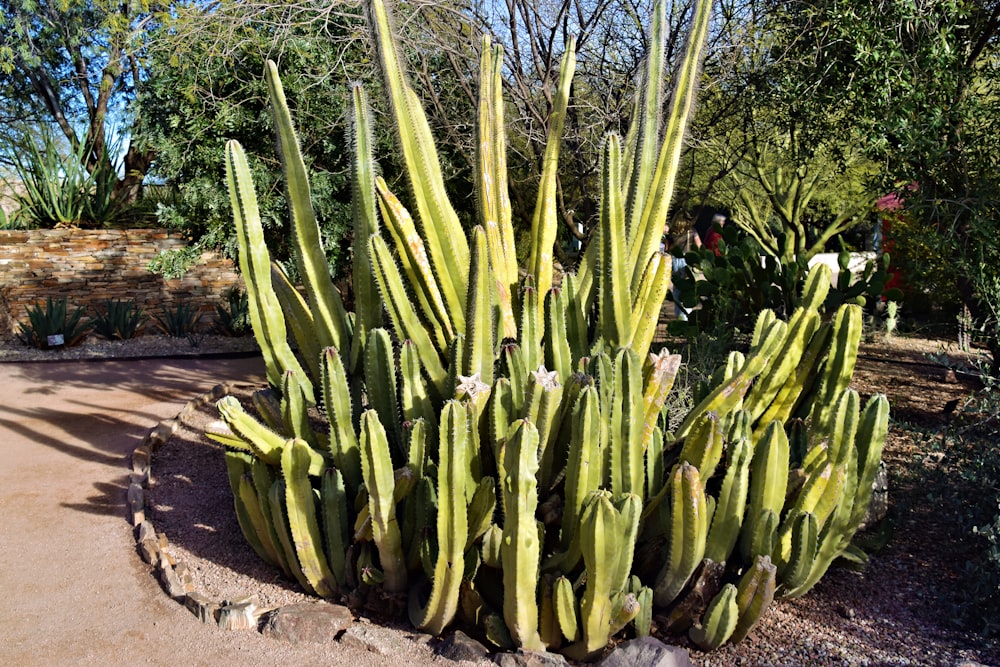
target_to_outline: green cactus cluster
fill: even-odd
[[[222,420],[207,433],[224,445],[237,516],[251,548],[309,591],[326,598],[363,595],[400,602],[415,626],[434,635],[461,621],[498,647],[557,650],[579,660],[596,656],[621,631],[649,635],[655,612],[705,650],[745,637],[775,597],[803,595],[848,547],[867,506],[887,427],[887,402],[877,396],[861,411],[858,395],[849,389],[861,328],[861,310],[845,305],[827,322],[819,314],[831,277],[820,267],[808,279],[801,305],[787,323],[762,312],[748,353],[733,353],[681,424],[667,423],[663,408],[680,366],[680,355],[650,349],[670,276],[670,262],[658,251],[708,25],[710,1],[699,0],[663,128],[666,2],[656,2],[645,79],[628,138],[609,135],[604,146],[599,226],[577,272],[556,276],[551,257],[556,234],[555,179],[574,63],[572,42],[563,59],[533,223],[528,270],[517,268],[507,190],[500,48],[483,42],[477,163],[478,223],[467,235],[447,198],[428,123],[400,65],[382,0],[370,0],[370,14],[408,183],[408,206],[378,177],[371,151],[371,129],[363,89],[355,88],[354,313],[348,313],[326,272],[305,169],[275,66],[265,68],[293,214],[301,291],[268,258],[246,158],[236,142],[227,147],[227,170],[254,330],[264,354],[269,387],[254,394],[252,410],[230,397],[218,402]]]

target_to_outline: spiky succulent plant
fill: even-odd
[[[665,128],[659,119],[665,93],[666,2],[655,2],[644,84],[627,140],[609,134],[603,147],[600,223],[577,271],[556,277],[551,257],[557,229],[554,186],[574,64],[572,40],[563,58],[531,231],[528,267],[518,269],[507,189],[500,48],[483,41],[477,162],[478,224],[464,231],[447,197],[427,120],[399,62],[383,0],[370,0],[370,15],[409,189],[401,199],[375,173],[364,93],[354,89],[355,313],[347,313],[325,270],[305,169],[276,68],[268,62],[266,72],[286,175],[305,297],[269,261],[245,156],[235,141],[227,148],[227,170],[255,334],[262,347],[270,386],[254,396],[259,421],[230,397],[218,403],[224,422],[208,434],[225,445],[237,515],[250,546],[308,590],[325,597],[370,592],[406,599],[413,625],[437,635],[461,616],[497,646],[558,650],[581,660],[599,653],[627,624],[648,635],[654,606],[668,617],[668,631],[686,632],[705,649],[745,637],[776,595],[801,596],[849,545],[868,501],[886,430],[888,404],[876,396],[863,411],[849,387],[862,324],[858,307],[844,305],[828,323],[817,314],[831,279],[822,267],[810,274],[800,308],[787,323],[762,312],[748,353],[731,355],[702,400],[680,424],[667,424],[661,413],[679,368],[680,356],[651,349],[671,265],[656,247],[667,213],[712,3],[697,0],[683,62],[677,73]]]

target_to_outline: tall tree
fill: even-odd
[[[1,0],[0,5],[0,95],[3,101],[4,131],[11,132],[20,124],[54,124],[75,150],[84,143],[86,167],[92,171],[99,161],[111,159],[106,149],[111,123],[122,123],[114,130],[127,136],[130,130],[127,119],[136,88],[145,75],[141,57],[144,35],[154,17],[152,3],[103,0]],[[124,174],[115,188],[123,200],[134,200],[154,154],[138,141],[132,141],[123,158]]]

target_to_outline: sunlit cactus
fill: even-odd
[[[562,60],[531,231],[528,265],[518,269],[508,195],[501,77],[502,50],[485,40],[482,48],[476,174],[478,217],[465,231],[447,198],[430,128],[400,63],[383,0],[371,0],[368,11],[407,181],[407,192],[395,193],[376,174],[364,90],[354,87],[354,313],[347,313],[326,269],[304,167],[276,68],[268,62],[266,76],[285,165],[302,292],[273,266],[265,246],[248,166],[238,143],[227,146],[227,172],[255,333],[264,353],[269,388],[255,398],[260,421],[230,397],[218,403],[223,421],[206,433],[225,445],[237,517],[251,547],[308,591],[330,598],[388,596],[420,630],[439,635],[459,619],[496,647],[556,650],[578,660],[594,658],[628,625],[639,637],[650,634],[654,610],[705,650],[746,637],[774,598],[806,593],[849,545],[866,510],[886,433],[889,409],[884,397],[873,397],[865,409],[848,386],[857,352],[860,316],[855,306],[844,306],[826,323],[818,313],[830,277],[818,268],[807,279],[801,307],[787,323],[761,312],[748,352],[732,354],[698,405],[676,424],[662,413],[679,371],[680,357],[652,344],[671,271],[656,245],[665,222],[709,22],[710,0],[698,0],[664,125],[666,2],[655,2],[643,86],[627,139],[609,135],[603,146],[599,224],[576,272],[556,276],[551,254],[557,235],[554,186],[575,58],[572,39]]]

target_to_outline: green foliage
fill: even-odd
[[[288,206],[274,150],[274,138],[267,105],[267,92],[257,75],[263,57],[282,62],[287,97],[300,121],[299,140],[306,160],[314,209],[321,226],[321,238],[332,274],[345,270],[346,243],[352,224],[347,120],[350,96],[349,78],[360,78],[366,56],[359,53],[360,42],[347,39],[356,32],[358,17],[353,9],[322,16],[326,34],[320,33],[305,11],[290,23],[283,41],[258,27],[261,21],[285,24],[288,19],[286,7],[241,9],[239,3],[223,3],[209,11],[200,6],[181,7],[173,17],[165,19],[151,42],[151,68],[157,73],[141,89],[137,104],[141,111],[143,139],[158,153],[151,175],[173,189],[175,195],[157,207],[157,223],[181,234],[190,242],[186,248],[161,254],[150,267],[170,278],[182,275],[205,250],[217,250],[235,259],[237,246],[228,197],[217,185],[224,180],[225,142],[235,138],[245,147],[258,189],[258,201],[268,245],[278,262],[292,263]],[[328,72],[343,72],[347,68],[347,77],[329,76]],[[229,41],[220,49],[221,34]],[[242,12],[253,11],[252,20]],[[383,136],[383,150],[390,150]]]
[[[42,125],[35,132],[24,128],[0,149],[12,163],[18,185],[24,189],[24,193],[15,195],[19,207],[14,214],[17,224],[22,227],[45,228],[70,226],[91,227],[105,227],[116,218],[119,208],[114,192],[114,185],[117,181],[116,167],[111,160],[107,143],[102,144],[102,158],[93,170],[88,170],[86,160],[93,147],[81,141],[75,148],[65,146],[48,126]]]
[[[144,311],[131,300],[109,300],[104,301],[104,311],[96,310],[93,326],[95,333],[109,340],[126,340],[135,337],[148,319]]]
[[[176,302],[172,308],[165,305],[163,315],[159,315],[154,318],[155,325],[166,335],[179,338],[192,336],[197,333],[197,329],[202,317],[199,308],[181,300]]]
[[[37,304],[27,307],[28,323],[19,322],[18,340],[27,345],[43,349],[73,346],[81,342],[91,328],[91,323],[82,321],[85,312],[82,307],[75,308],[72,312],[68,312],[67,300],[48,297],[44,307]],[[48,337],[59,335],[63,336],[63,345],[50,345]]]
[[[149,3],[111,3],[80,0],[45,2],[14,0],[0,6],[0,87],[3,115],[0,125],[0,143],[17,142],[21,126],[52,128],[67,143],[80,162],[73,169],[84,169],[88,174],[101,169],[94,183],[95,209],[83,213],[101,223],[108,221],[107,203],[113,200],[130,203],[135,199],[152,157],[133,126],[113,128],[112,124],[126,117],[131,124],[137,119],[128,107],[139,84],[148,77],[145,59],[140,56],[150,23],[156,23]],[[110,165],[107,142],[113,137],[131,137],[129,151],[122,151],[120,172]]]
[[[784,261],[764,251],[758,242],[733,225],[725,225],[721,231],[720,255],[707,248],[694,249],[685,255],[689,270],[674,277],[681,304],[689,311],[689,325],[682,323],[675,325],[688,333],[734,327],[746,331],[760,311],[769,309],[787,318],[799,304],[799,297],[810,266],[804,255]],[[876,303],[882,298],[889,275],[887,254],[876,260],[869,260],[861,271],[853,273],[848,269],[849,254],[845,251],[838,256],[839,270],[837,282],[827,295],[823,311],[832,312],[843,303]],[[897,291],[893,290],[889,297],[899,299]]]
[[[845,303],[821,326],[818,311],[829,289],[829,271],[815,270],[807,277],[799,307],[786,323],[766,309],[756,321],[748,352],[731,354],[681,421],[664,426],[663,413],[680,366],[679,355],[649,352],[669,280],[667,258],[655,249],[665,222],[709,23],[711,3],[698,1],[664,129],[655,102],[637,110],[629,140],[606,137],[600,177],[600,225],[579,269],[551,287],[561,123],[551,123],[533,223],[529,276],[519,278],[507,192],[494,186],[505,179],[499,49],[484,41],[480,76],[478,224],[466,237],[451,202],[426,118],[404,75],[384,5],[376,0],[368,7],[411,195],[407,206],[369,169],[356,167],[355,211],[364,217],[353,251],[373,268],[356,274],[389,317],[380,327],[369,302],[348,314],[332,285],[316,243],[318,228],[308,194],[308,176],[275,64],[265,68],[285,170],[303,296],[274,268],[263,241],[263,225],[246,154],[236,141],[228,144],[226,167],[253,327],[263,352],[270,387],[256,402],[265,426],[230,398],[218,403],[226,428],[215,426],[207,434],[225,445],[238,519],[250,545],[313,593],[405,600],[412,623],[436,635],[458,620],[476,627],[495,645],[560,651],[576,661],[594,658],[631,623],[639,635],[649,634],[654,608],[670,616],[670,631],[686,632],[707,649],[747,635],[775,596],[797,597],[808,591],[849,544],[867,506],[888,423],[885,397],[874,397],[863,410],[850,382],[861,333],[861,308]],[[574,54],[563,56],[552,112],[557,119],[568,110]],[[656,3],[650,43],[664,45],[667,2]],[[357,136],[369,136],[364,96],[355,96]],[[306,410],[322,400],[329,424],[315,430]],[[662,61],[649,58],[645,79],[663,88]],[[805,483],[787,494],[785,484],[793,468]],[[303,364],[290,352],[288,328],[304,354]],[[386,234],[374,234],[376,200]],[[357,162],[369,160],[359,143]]]
[[[239,337],[252,333],[249,311],[248,294],[238,286],[233,286],[224,293],[226,304],[216,304],[216,317],[215,328],[226,336]]]

